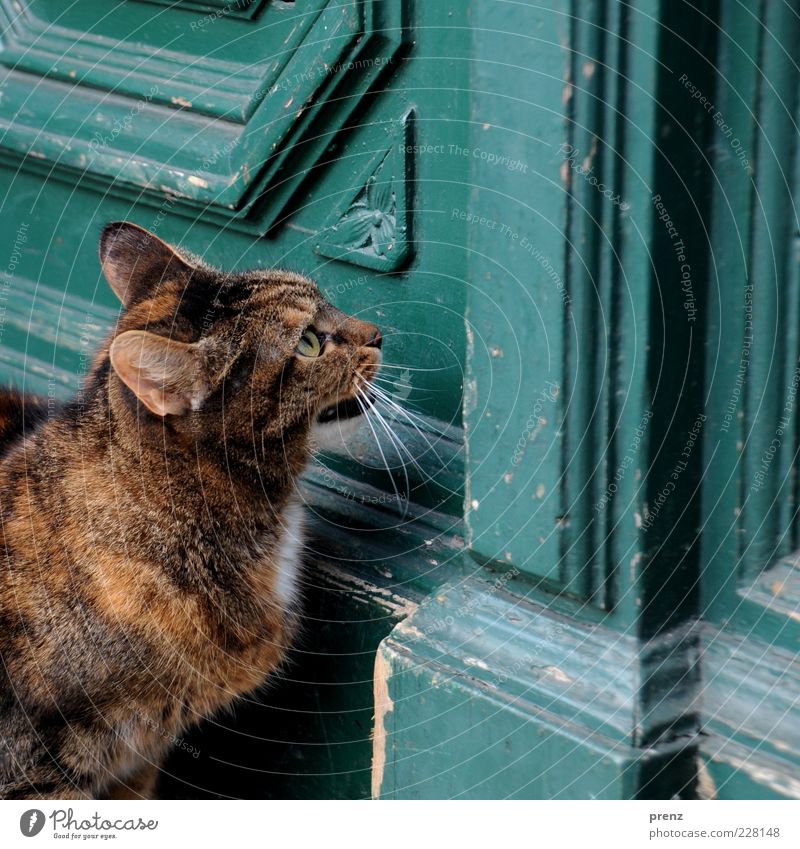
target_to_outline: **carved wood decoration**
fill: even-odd
[[[319,254],[335,259],[342,259],[370,269],[390,271],[399,268],[409,255],[411,246],[410,234],[409,188],[412,183],[412,161],[409,153],[412,121],[410,112],[399,121],[389,150],[381,150],[370,166],[368,175],[354,197],[349,202],[344,210],[336,209],[316,249]]]

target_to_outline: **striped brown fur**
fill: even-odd
[[[378,367],[380,339],[375,326],[344,315],[325,302],[314,283],[299,275],[278,271],[223,274],[190,259],[134,225],[121,223],[105,228],[99,247],[104,273],[124,306],[117,326],[101,347],[75,400],[55,410],[12,391],[0,394],[0,525],[5,563],[0,588],[0,798],[140,797],[152,795],[158,768],[169,744],[190,726],[256,688],[281,662],[299,618],[286,570],[287,535],[296,535],[295,483],[306,462],[320,413],[368,384]],[[309,325],[326,342],[319,357],[302,356],[296,348]]]

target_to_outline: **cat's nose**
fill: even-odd
[[[376,327],[374,331],[368,340],[365,345],[369,347],[374,347],[380,349],[382,344],[382,336],[379,330]]]

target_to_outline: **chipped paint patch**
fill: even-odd
[[[698,759],[697,782],[696,789],[697,798],[701,800],[712,800],[717,798],[717,790],[712,777],[706,765],[702,760]]]
[[[567,684],[571,683],[570,677],[557,667],[553,666],[547,666],[543,671],[548,675],[560,683]]]
[[[186,179],[190,184],[202,188],[208,188],[208,183],[203,179],[195,175],[191,175]]]
[[[463,663],[468,666],[477,667],[484,670],[489,671],[490,668],[486,662],[480,659],[469,656],[465,656],[463,659]]]
[[[326,582],[335,589],[346,591],[352,600],[365,604],[375,604],[381,607],[389,614],[398,618],[408,617],[418,609],[418,604],[386,587],[381,587],[369,581],[344,572],[328,564],[324,564],[321,569],[325,575]]]
[[[422,640],[426,639],[426,635],[415,625],[409,619],[405,619],[395,627],[394,631]]]
[[[726,761],[736,769],[751,777],[753,781],[765,785],[777,793],[795,798],[800,797],[800,782],[783,774],[772,768],[755,763],[746,756],[738,757],[723,750],[722,757],[717,757],[713,759]]]
[[[192,102],[185,99],[185,98],[179,96],[171,97],[171,102],[175,105],[180,106],[186,108],[192,108]]]
[[[380,646],[375,659],[373,682],[374,704],[373,749],[371,772],[371,794],[374,799],[379,798],[386,764],[386,747],[387,743],[386,716],[393,711],[394,705],[389,695],[388,682],[391,671],[389,663],[383,654]]]
[[[783,592],[785,584],[785,581],[776,581],[772,583],[770,588],[773,595],[777,597],[781,595]]]

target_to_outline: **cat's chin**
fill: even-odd
[[[316,452],[328,452],[340,454],[347,454],[350,446],[363,422],[363,415],[358,415],[347,419],[335,419],[325,423],[315,422],[312,426],[310,435],[311,439],[311,451]]]
[[[311,436],[312,450],[339,453],[346,453],[349,445],[363,423],[364,417],[364,410],[362,405],[357,402],[355,398],[349,398],[325,408],[318,413],[311,429]]]
[[[354,418],[358,419],[363,411],[363,407],[355,397],[351,397],[340,401],[333,405],[328,406],[318,413],[316,419],[316,424],[322,426],[347,421]]]

